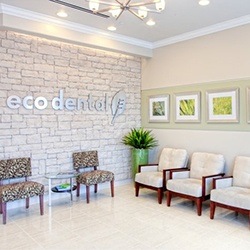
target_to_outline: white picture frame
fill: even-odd
[[[184,123],[188,122],[193,123],[199,123],[200,121],[200,101],[201,97],[200,96],[200,92],[188,92],[184,93],[176,93],[175,96],[175,122],[178,123]]]
[[[231,89],[214,90],[208,91],[206,92],[207,106],[207,122],[210,123],[235,123],[239,122],[239,89],[237,88],[233,88]]]
[[[167,93],[166,95],[150,96],[149,99],[149,122],[164,122],[168,123],[169,121],[169,107],[170,97]]]

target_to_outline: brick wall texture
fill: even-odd
[[[47,183],[44,174],[50,172],[72,170],[72,153],[87,150],[98,150],[99,154],[100,169],[114,171],[116,180],[123,180],[131,177],[130,167],[131,163],[129,148],[121,143],[122,136],[129,131],[131,127],[139,127],[141,123],[140,105],[141,101],[141,58],[133,56],[94,49],[45,39],[9,31],[0,31],[0,159],[4,159],[20,157],[31,157],[32,163],[32,178],[45,184]],[[108,100],[107,108],[100,106],[92,108],[78,109],[74,106],[57,110],[52,107],[52,99],[59,96],[59,90],[63,90],[64,105],[66,105],[65,101],[69,98],[76,100],[80,98],[87,100],[90,94],[93,100],[103,102],[106,94]],[[126,108],[123,114],[117,117],[113,125],[111,124],[112,116],[110,105],[113,97],[120,89],[126,93]],[[7,106],[7,98],[13,95],[20,97],[21,101],[27,96],[32,96],[33,100],[28,101],[30,109],[25,108],[21,103],[20,108],[12,109]],[[48,102],[48,106],[40,110],[34,106],[34,100],[38,97],[44,97]],[[38,106],[44,103],[38,102]]]

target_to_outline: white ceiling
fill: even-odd
[[[223,25],[228,28],[248,23],[250,23],[250,0],[210,0],[210,5],[206,6],[201,6],[198,4],[198,0],[166,0],[166,7],[163,13],[159,14],[156,13],[148,15],[156,21],[156,25],[152,27],[146,25],[146,20],[142,21],[127,11],[124,12],[118,20],[116,20],[112,17],[106,19],[83,12],[65,7],[59,5],[48,0],[0,0],[0,3],[2,3],[31,11],[51,16],[57,18],[56,13],[58,10],[63,9],[68,13],[67,21],[77,23],[107,32],[107,26],[114,25],[118,28],[112,35],[121,35],[142,40],[146,42],[155,43],[166,39],[170,39],[181,35],[204,30],[220,25]],[[88,3],[84,0],[63,0],[74,4],[84,7],[88,7]],[[141,2],[141,0],[131,0],[131,2]],[[116,0],[107,0],[111,2]]]

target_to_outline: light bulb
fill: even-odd
[[[121,11],[121,9],[119,8],[117,9],[112,9],[108,11],[112,14],[112,16],[115,18],[117,18],[119,15]]]
[[[165,9],[165,0],[161,0],[154,5],[156,5],[156,9],[159,11],[161,11]]]
[[[138,11],[138,15],[143,19],[147,17],[147,8],[145,6],[141,6]]]
[[[149,20],[148,20],[146,24],[149,26],[154,26],[155,25],[155,21],[151,19]]]
[[[99,2],[95,1],[95,2],[90,1],[89,4],[89,6],[90,10],[94,11],[98,11],[99,6]]]
[[[62,17],[67,17],[68,15],[65,11],[61,10],[62,11],[57,12],[57,16]]]
[[[116,27],[114,26],[109,26],[107,29],[111,31],[115,31],[116,29]]]
[[[199,3],[201,6],[205,6],[209,4],[211,2],[208,0],[200,0]]]

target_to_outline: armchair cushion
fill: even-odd
[[[139,165],[139,172],[153,172],[158,171],[158,164],[153,164],[155,165],[151,164],[149,165]]]
[[[214,178],[214,183],[215,181],[213,188],[219,189],[222,188],[226,188],[232,186],[233,186],[233,177],[229,176],[226,177]]]
[[[36,182],[30,181],[25,181],[27,182],[22,182],[4,185],[2,186],[0,186],[0,198],[2,202],[15,201],[13,200],[23,199],[39,195],[43,195],[44,193],[44,185],[41,184]]]
[[[250,157],[249,157],[239,156],[241,157],[236,157],[235,162],[233,174],[233,186],[243,187],[246,188],[250,188]]]
[[[190,170],[187,169],[182,171],[180,170],[181,171],[175,170],[169,172],[171,173],[170,176],[171,176],[170,179],[181,179],[190,178]]]
[[[234,186],[230,187],[221,189],[215,189],[211,191],[211,201],[221,203],[226,205],[240,208],[250,210],[250,189],[239,187]]]
[[[172,190],[177,193],[181,193],[187,195],[189,195],[195,197],[201,197],[202,195],[202,181],[198,179],[192,178],[188,178],[186,179],[179,179],[169,180],[167,184],[167,188],[168,190]]]
[[[94,185],[100,183],[109,182],[113,180],[114,178],[114,173],[110,172],[111,171],[99,170],[95,170],[93,171],[87,172],[79,174],[76,179],[78,183],[79,183],[83,184],[87,186]]]
[[[141,173],[136,175],[135,180],[135,181],[145,185],[149,185],[150,186],[159,188],[162,187],[163,183],[162,184],[163,178],[163,173],[158,171],[154,171],[156,172],[141,172]]]
[[[159,162],[159,166],[158,171],[162,171],[163,169],[182,168],[186,167],[188,157],[187,155],[187,151],[183,149],[164,148],[160,156]]]
[[[195,152],[197,153],[193,153],[190,168],[190,178],[192,178],[201,179],[203,175],[204,176],[213,175],[213,174],[222,173],[224,169],[224,160],[225,162],[223,155],[217,154],[205,153]]]
[[[16,159],[1,160],[0,163],[0,179],[5,179],[18,178],[31,176],[31,162],[30,158],[14,158]]]

